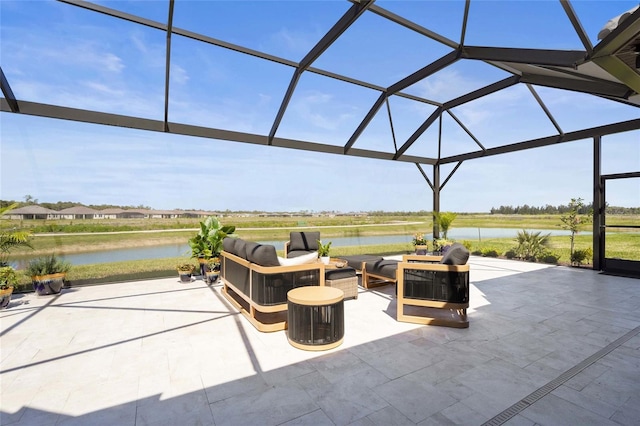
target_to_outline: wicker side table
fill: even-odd
[[[344,335],[344,293],[339,289],[323,286],[296,287],[288,292],[288,339],[291,345],[299,349],[317,351],[335,348],[342,343]]]

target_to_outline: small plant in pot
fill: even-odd
[[[220,273],[220,261],[218,257],[215,257],[208,260],[206,264],[206,268],[205,273],[206,281],[208,284],[212,284],[216,283],[219,277]]]
[[[205,275],[207,267],[206,266],[210,259],[218,257],[222,251],[222,241],[228,236],[234,236],[235,226],[231,225],[223,226],[216,217],[210,216],[200,223],[200,229],[197,234],[188,240],[189,245],[191,249],[191,257],[197,259],[200,264],[200,271],[202,275]]]
[[[67,272],[71,269],[71,265],[68,261],[64,261],[54,254],[36,258],[31,260],[25,270],[25,274],[31,276],[34,289],[38,295],[45,295],[58,294],[62,289]]]
[[[444,238],[439,238],[441,239],[434,239],[433,242],[433,252],[439,254],[444,255],[452,244],[453,244],[453,242]]]
[[[12,293],[14,288],[18,282],[17,275],[14,269],[10,266],[4,266],[0,268],[0,309],[6,308],[10,302]]]
[[[322,244],[321,240],[317,240],[318,246],[318,255],[321,260],[322,264],[328,265],[330,262],[330,250],[331,242],[326,243],[328,244]]]
[[[414,246],[416,254],[421,255],[426,255],[428,250],[428,241],[425,239],[424,234],[420,233],[416,233],[413,238],[412,243]]]
[[[191,282],[191,277],[195,268],[196,268],[194,264],[186,262],[187,263],[182,263],[178,265],[177,264],[177,268],[181,283],[182,282]]]

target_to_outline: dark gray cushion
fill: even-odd
[[[251,262],[250,257],[252,256],[252,252],[254,251],[256,247],[260,245],[259,243],[250,241],[245,241],[244,244],[244,253],[243,258]]]
[[[235,247],[237,239],[235,238],[227,237],[223,239],[223,250],[231,254],[237,255]]]
[[[385,259],[373,262],[366,262],[366,268],[367,272],[385,277],[396,280],[396,277],[397,266],[400,261],[394,260],[383,260]]]
[[[244,259],[246,259],[246,246],[247,242],[245,240],[241,239],[237,239],[234,245],[235,254],[234,252],[234,254]]]
[[[339,279],[355,277],[356,273],[355,269],[349,266],[341,268],[333,269],[329,269],[325,270],[325,280],[335,280]]]
[[[247,242],[246,249],[247,256],[247,260],[258,265],[267,267],[272,266],[280,266],[278,259],[276,250],[273,245],[263,245],[251,242]]]
[[[448,265],[465,265],[467,262],[470,254],[468,249],[463,245],[459,243],[455,243],[449,247],[442,259],[440,263]]]
[[[289,252],[294,251],[300,250],[309,251],[314,251],[318,250],[318,245],[317,241],[320,240],[320,232],[291,232],[290,237]]]
[[[361,271],[363,262],[373,262],[378,261],[384,259],[380,256],[372,255],[352,255],[348,256],[340,256],[341,259],[346,260],[349,266],[354,268]]]

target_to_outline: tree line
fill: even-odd
[[[530,206],[525,204],[521,206],[501,206],[497,208],[493,207],[490,211],[491,214],[504,214],[509,215],[518,214],[529,215],[566,214],[573,209],[568,205],[563,205],[553,206],[548,204],[544,206]],[[610,206],[607,202],[606,207],[606,214],[623,215],[635,215],[640,214],[640,207],[628,207]],[[577,213],[583,215],[591,214],[593,210],[593,202],[582,206],[578,209]]]

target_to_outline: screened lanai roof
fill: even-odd
[[[423,164],[448,164],[485,156],[640,129],[640,63],[640,10],[633,10],[608,25],[608,32],[601,41],[596,36],[613,16],[614,4],[628,6],[628,2],[499,2],[461,1],[437,2],[360,1],[284,2],[237,2],[163,1],[145,2],[64,0],[57,2],[17,2],[10,5],[11,26],[3,24],[2,85],[1,111],[232,141]],[[55,54],[40,48],[45,41],[29,36],[29,15],[53,15],[48,43],[58,45]],[[579,125],[565,120],[566,108],[556,100],[567,97],[584,118]],[[477,126],[477,118],[490,110],[501,109],[500,120],[491,126]],[[609,14],[595,20],[586,8],[600,8]],[[86,52],[66,49],[69,39],[86,47]],[[112,43],[116,34],[123,34],[119,44]],[[315,113],[320,106],[329,116]],[[31,55],[26,67],[24,55]]]

